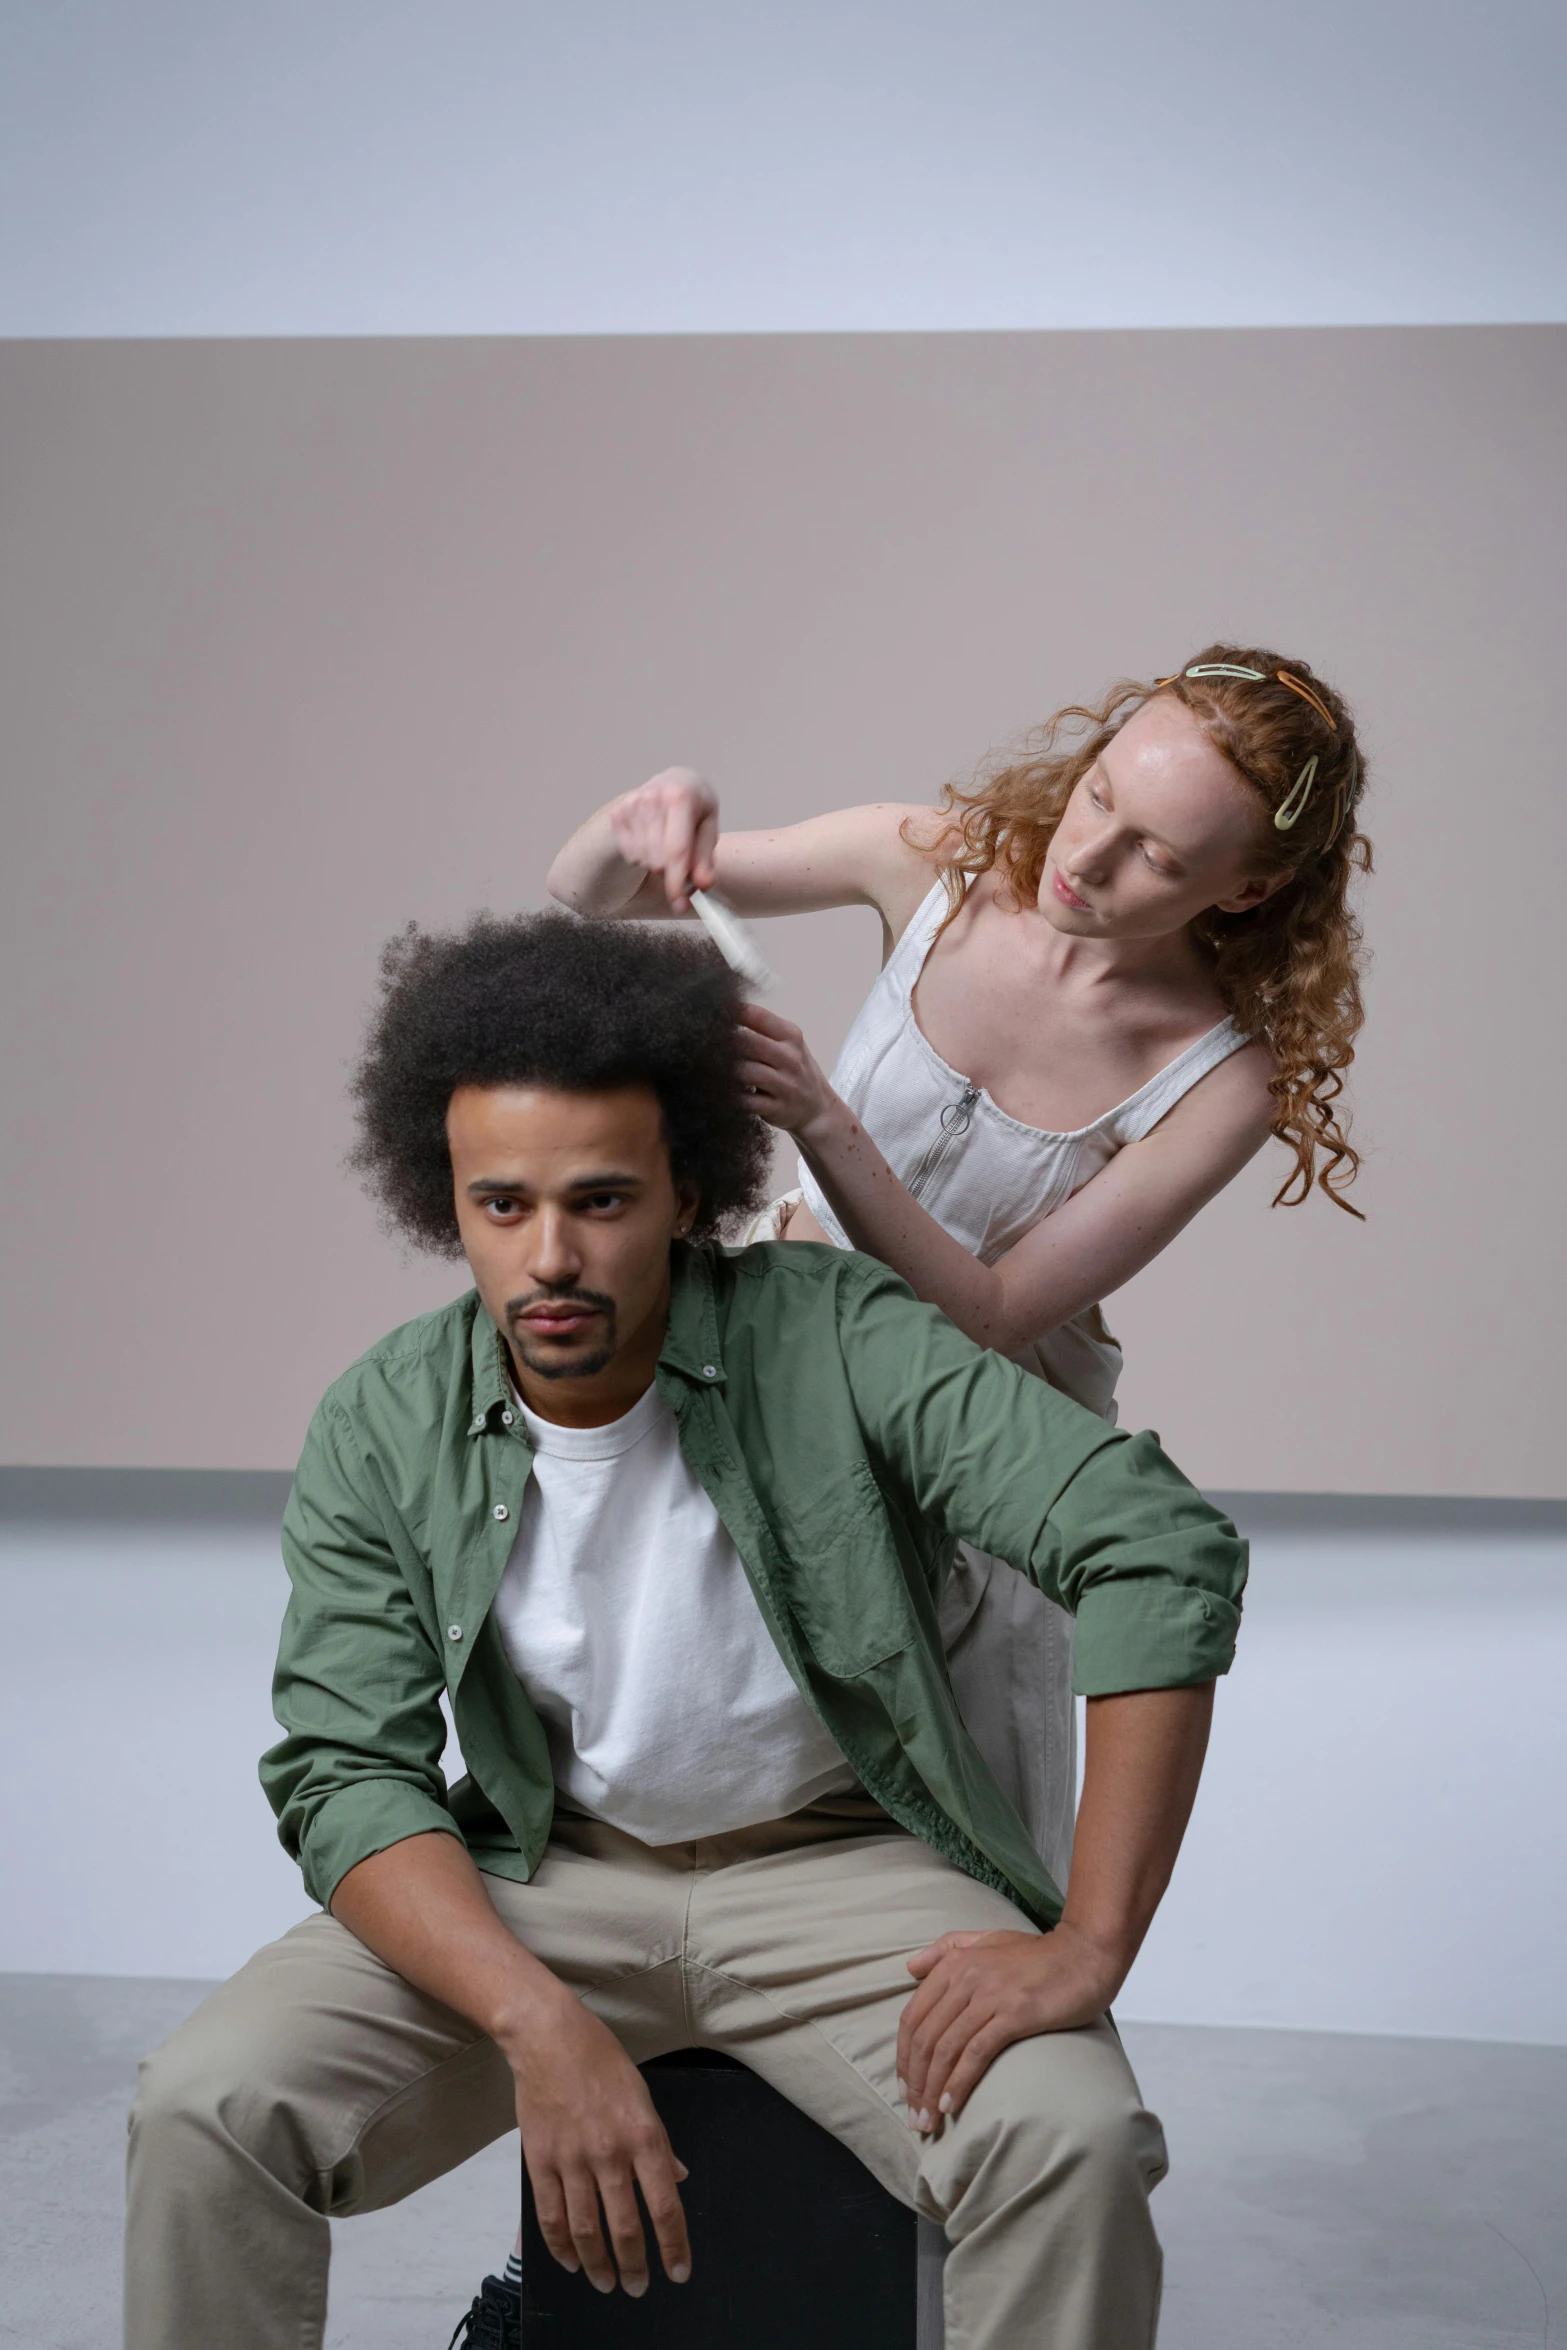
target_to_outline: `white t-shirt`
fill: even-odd
[[[856,1783],[841,1751],[799,1693],[768,1631],[740,1559],[713,1505],[680,1451],[675,1415],[654,1386],[622,1418],[606,1426],[574,1430],[520,1408],[536,1455],[512,1552],[494,1603],[505,1654],[544,1724],[557,1785],[570,1804],[654,1846],[716,1834],[776,1818]]]

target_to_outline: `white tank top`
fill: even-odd
[[[1119,1149],[1144,1137],[1191,1087],[1249,1040],[1232,1018],[1226,1018],[1184,1050],[1130,1097],[1087,1126],[1064,1134],[1030,1126],[1012,1117],[937,1054],[919,1027],[912,1002],[914,988],[946,912],[947,892],[938,881],[919,907],[866,998],[845,1041],[831,1080],[915,1200],[983,1263],[993,1263],[1103,1168]],[[1112,1419],[1122,1354],[1096,1306],[1023,1349],[1015,1359],[1100,1415]],[[835,1246],[851,1244],[803,1159],[799,1177],[804,1199]]]

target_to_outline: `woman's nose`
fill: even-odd
[[[1069,872],[1085,882],[1098,883],[1106,879],[1113,856],[1113,827],[1106,825],[1092,825],[1085,828],[1066,844],[1059,861]]]

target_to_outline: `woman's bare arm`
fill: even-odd
[[[1123,1147],[1105,1168],[991,1266],[985,1266],[914,1200],[858,1120],[831,1089],[794,1025],[761,1007],[748,1005],[742,1080],[754,1088],[758,1113],[793,1136],[852,1244],[888,1265],[975,1341],[1009,1355],[1109,1295],[1150,1262],[1256,1152],[1267,1138],[1272,1110],[1269,1056],[1257,1045],[1241,1049],[1191,1089],[1145,1140]]]
[[[901,828],[908,817],[931,813],[912,804],[878,803],[834,812],[772,831],[720,832],[717,796],[693,770],[671,769],[595,812],[564,845],[547,876],[551,894],[581,914],[655,919],[689,913],[689,889],[714,887],[737,912],[749,916],[785,914],[858,904],[875,906],[894,940],[932,885],[930,856],[902,841]]]

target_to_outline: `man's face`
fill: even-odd
[[[667,1316],[670,1239],[688,1228],[698,1202],[673,1183],[657,1097],[645,1086],[582,1094],[535,1087],[464,1087],[453,1092],[446,1120],[460,1235],[481,1299],[509,1344],[520,1389],[529,1407],[556,1421],[592,1425],[617,1417],[651,1382]]]

